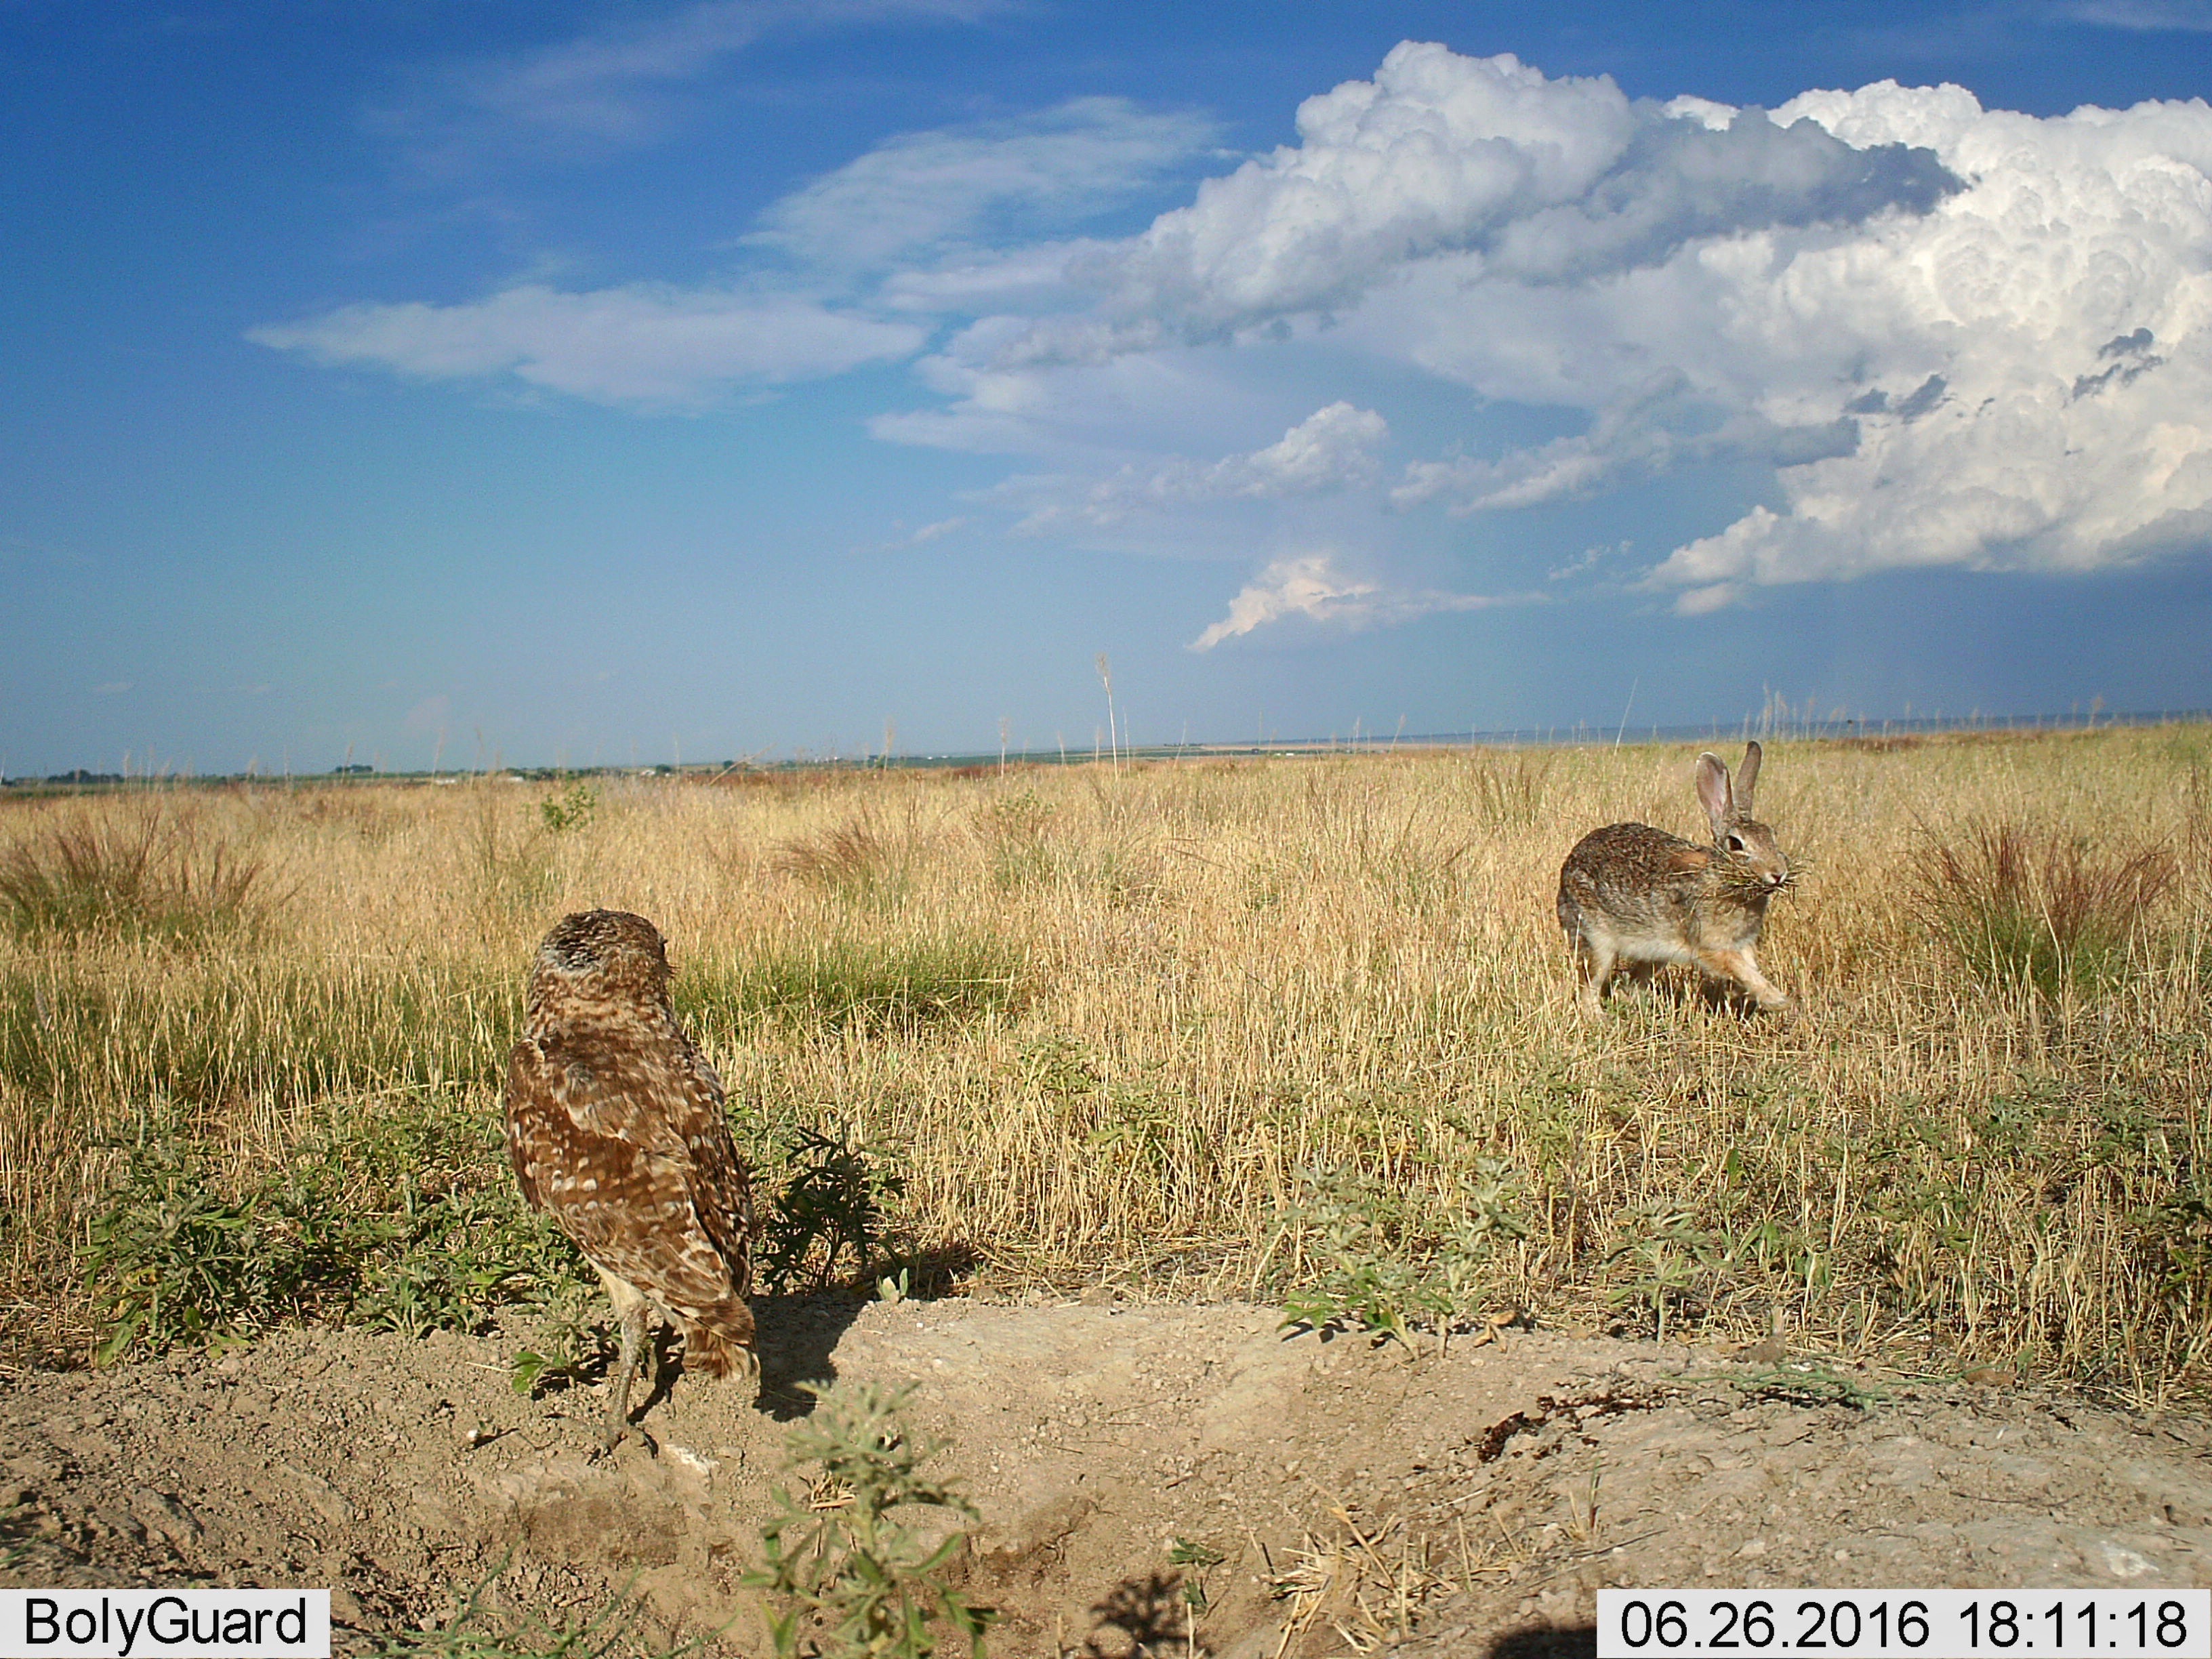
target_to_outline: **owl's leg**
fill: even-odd
[[[616,1376],[611,1380],[608,1415],[602,1435],[602,1449],[611,1452],[621,1441],[637,1432],[629,1419],[630,1394],[647,1327],[648,1305],[644,1297],[628,1283],[602,1273],[621,1328],[621,1347]]]

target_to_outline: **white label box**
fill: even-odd
[[[330,1659],[330,1592],[326,1589],[0,1589],[0,1659]]]
[[[1784,1654],[1810,1659],[2212,1659],[2212,1589],[2117,1589],[2108,1586],[2090,1589],[1607,1589],[1598,1591],[1598,1659],[1757,1659]]]

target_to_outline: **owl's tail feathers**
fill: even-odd
[[[715,1377],[726,1377],[734,1375],[757,1381],[759,1363],[751,1346],[750,1322],[742,1335],[736,1332],[720,1333],[687,1320],[683,1324],[685,1343],[685,1369]]]

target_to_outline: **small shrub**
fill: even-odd
[[[1614,1281],[1607,1300],[1615,1310],[1650,1310],[1656,1340],[1665,1340],[1672,1324],[1706,1322],[1733,1310],[1747,1322],[1770,1317],[1776,1304],[1828,1284],[1832,1265],[1804,1233],[1769,1217],[1752,1225],[1701,1227],[1689,1213],[1661,1206],[1631,1207],[1619,1214],[1613,1229],[1619,1241],[1605,1257],[1607,1276]]]
[[[1708,1264],[1714,1247],[1710,1234],[1693,1226],[1687,1215],[1641,1216],[1626,1219],[1623,1227],[1631,1236],[1609,1258],[1623,1278],[1609,1297],[1614,1308],[1650,1306],[1653,1317],[1655,1340],[1664,1343],[1668,1336],[1669,1311],[1696,1311],[1688,1308],[1700,1270]]]
[[[204,842],[157,805],[125,817],[101,819],[86,816],[50,825],[40,835],[19,840],[0,855],[0,912],[15,932],[27,938],[111,936],[185,945],[252,920],[263,870],[258,860],[241,856],[223,839]]]
[[[780,1659],[930,1659],[948,1637],[981,1656],[993,1611],[972,1604],[948,1581],[978,1512],[963,1493],[922,1471],[941,1445],[910,1437],[898,1418],[912,1389],[886,1394],[872,1384],[818,1391],[815,1413],[793,1431],[788,1442],[794,1474],[811,1466],[805,1496],[775,1492],[776,1513],[763,1528],[763,1565],[743,1581],[775,1603],[769,1621]]]
[[[285,1275],[260,1247],[261,1218],[256,1203],[227,1201],[216,1194],[197,1152],[166,1139],[136,1149],[105,1210],[93,1219],[82,1266],[106,1327],[94,1352],[95,1363],[106,1364],[141,1341],[157,1354],[179,1344],[218,1342],[261,1322],[281,1299]]]
[[[2141,933],[2145,913],[2173,886],[2179,868],[2172,848],[2163,842],[2102,850],[2087,840],[2054,830],[2039,833],[2018,823],[1983,822],[1969,824],[1958,843],[1930,838],[1918,872],[1918,897],[1942,937],[1971,972],[1991,985],[2024,984],[2054,998],[2063,989],[2094,990],[2118,977]]]
[[[410,1190],[374,1249],[337,1265],[355,1282],[348,1320],[418,1338],[434,1329],[478,1330],[498,1305],[525,1299],[547,1279],[542,1269],[547,1247],[559,1235],[518,1201],[496,1191],[425,1200]]]
[[[1284,1298],[1284,1327],[1341,1328],[1395,1339],[1411,1350],[1417,1328],[1445,1333],[1470,1322],[1488,1296],[1482,1265],[1501,1240],[1522,1237],[1528,1231],[1518,1212],[1522,1189],[1517,1177],[1498,1159],[1477,1159],[1476,1175],[1441,1203],[1358,1170],[1302,1170],[1277,1237],[1292,1246],[1292,1286]]]
[[[587,827],[598,815],[599,794],[581,779],[572,781],[564,790],[542,801],[539,805],[540,818],[547,830],[557,834]]]
[[[787,1147],[790,1173],[767,1209],[760,1260],[762,1285],[771,1292],[786,1292],[799,1285],[817,1291],[835,1281],[841,1260],[850,1251],[852,1276],[864,1279],[882,1252],[886,1206],[904,1196],[905,1178],[889,1164],[881,1149],[855,1146],[843,1132],[833,1135],[802,1127]]]
[[[2130,1218],[2138,1239],[2148,1248],[2149,1257],[2166,1297],[2185,1307],[2201,1307],[2212,1299],[2212,1200],[2204,1192],[2192,1191],[2177,1194],[2159,1204],[2147,1206]]]
[[[1103,1085],[1103,1068],[1099,1058],[1079,1040],[1061,1033],[1045,1033],[1024,1042],[1018,1056],[1019,1073],[1024,1082],[1048,1097],[1066,1100],[1097,1095]]]
[[[606,1323],[607,1307],[597,1287],[578,1282],[556,1287],[543,1301],[536,1338],[538,1346],[520,1351],[514,1359],[510,1382],[514,1393],[533,1398],[547,1389],[580,1383],[603,1373],[606,1365],[617,1358],[617,1348]]]

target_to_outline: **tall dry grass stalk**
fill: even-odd
[[[318,1127],[433,1095],[491,1121],[530,950],[564,910],[606,904],[651,915],[672,939],[682,1002],[754,1141],[812,1125],[899,1151],[906,1229],[919,1245],[973,1251],[1000,1281],[1117,1280],[1173,1294],[1279,1292],[1303,1260],[1277,1224],[1313,1170],[1346,1170],[1407,1194],[1406,1227],[1444,1238],[1468,1190],[1510,1191],[1515,1212],[1488,1243],[1479,1293],[1549,1316],[1735,1336],[1787,1328],[1806,1342],[1944,1364],[2013,1361],[2147,1396],[2200,1381],[2212,1333],[2212,1153],[2204,1123],[2212,902],[2203,809],[2207,732],[2175,727],[2078,735],[1772,748],[1760,805],[1813,874],[1771,916],[1762,961],[1808,1010],[1802,1024],[1749,1020],[1668,988],[1619,994],[1601,1026],[1578,1024],[1551,901],[1560,858],[1584,830],[1626,817],[1697,834],[1689,750],[1671,748],[1032,768],[972,776],[878,772],[607,784],[589,823],[551,835],[531,787],[245,789],[190,798],[204,845],[218,838],[283,897],[253,928],[163,941],[114,931],[0,933],[0,1316],[13,1349],[82,1352],[88,1311],[72,1260],[125,1140],[151,1118],[180,1126],[234,1172],[255,1169]],[[2088,840],[2114,821],[2181,858],[2094,977],[1977,976],[1930,915],[1922,879],[1933,845],[1969,860],[1978,824]],[[106,801],[0,809],[0,845],[39,845],[61,826],[142,808]]]

